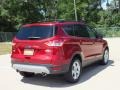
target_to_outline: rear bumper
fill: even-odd
[[[68,65],[56,66],[57,65],[47,64],[36,64],[24,63],[20,63],[12,61],[11,64],[12,62],[12,67],[17,71],[31,72],[33,73],[40,74],[44,73],[47,74],[60,74],[64,73],[68,71]]]
[[[44,66],[33,65],[29,65],[25,64],[27,65],[23,64],[13,64],[12,66],[15,70],[27,72],[30,72],[38,74],[39,73],[43,73],[50,74],[51,73],[49,69],[48,68]]]

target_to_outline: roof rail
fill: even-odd
[[[70,20],[58,19],[50,19],[52,20],[48,20],[38,21],[39,22],[57,22],[61,23],[66,22],[81,22],[85,23],[85,21],[83,20],[76,21],[74,20]],[[32,23],[34,23],[33,21]]]

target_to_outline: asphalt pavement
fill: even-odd
[[[10,54],[6,55],[1,55],[0,58],[0,90],[51,90],[55,89],[66,90],[120,90],[120,55],[120,38],[107,38],[106,40],[108,41],[110,49],[110,59],[108,65],[103,66],[98,64],[95,64],[88,67],[84,69],[79,82],[75,84],[71,84],[64,81],[64,79],[60,76],[52,76],[42,77],[39,75],[36,76],[31,78],[24,78],[17,73],[14,69],[11,68],[10,58]]]

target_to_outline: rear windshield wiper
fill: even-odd
[[[28,37],[28,39],[33,40],[40,39],[42,37]]]

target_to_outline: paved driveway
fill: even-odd
[[[85,68],[81,77],[81,79],[78,83],[74,84],[69,84],[64,81],[62,77],[58,76],[51,76],[44,78],[40,77],[39,75],[35,77],[27,79],[28,78],[24,78],[17,73],[11,68],[10,61],[10,55],[1,55],[0,58],[0,90],[42,90],[53,89],[57,90],[56,89],[75,90],[79,89],[80,90],[116,90],[120,90],[120,55],[120,38],[111,38],[107,39],[109,43],[110,49],[110,59],[108,65],[104,66],[95,64],[95,65],[90,66],[92,67]]]

